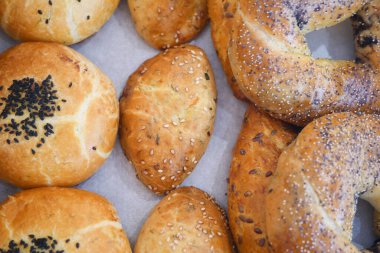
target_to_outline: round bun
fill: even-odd
[[[182,44],[191,40],[201,31],[206,24],[208,19],[207,10],[207,0],[194,0],[190,1],[186,0],[128,0],[130,11],[137,31],[141,37],[153,47],[159,49],[163,49]]]
[[[164,253],[168,252],[179,253],[185,252],[190,253],[206,252],[225,253],[230,253],[234,252],[233,245],[224,211],[218,206],[213,198],[206,193],[194,187],[183,187],[174,191],[164,198],[152,211],[139,234],[134,251],[136,253],[151,253],[153,248],[155,253]]]
[[[0,207],[0,252],[41,252],[39,253],[87,252],[131,253],[130,245],[125,233],[122,228],[115,208],[104,198],[96,194],[81,190],[74,189],[56,188],[41,188],[24,191],[8,198]]]
[[[112,82],[95,66],[80,54],[69,48],[59,44],[30,42],[11,48],[0,55],[0,178],[23,188],[46,186],[72,186],[78,184],[91,176],[110,154],[116,138],[118,123],[118,103]]]
[[[228,204],[229,219],[231,230],[238,248],[239,252],[249,253],[262,252],[260,253],[270,252],[267,240],[265,209],[265,194],[276,170],[278,160],[281,153],[293,140],[296,136],[295,132],[286,124],[274,119],[267,115],[259,112],[252,106],[250,106],[245,116],[243,126],[234,150],[229,179]]]
[[[65,1],[43,0],[32,0],[28,1],[22,0],[0,0],[0,23],[5,32],[15,39],[25,41],[35,41],[56,42],[70,45],[81,41],[94,34],[103,26],[113,13],[118,6],[119,0],[77,0]]]
[[[120,102],[121,121],[120,130],[120,139],[124,152],[135,168],[139,179],[155,193],[162,194],[175,189],[193,170],[203,155],[208,145],[213,129],[216,110],[216,88],[212,68],[204,52],[198,47],[188,45],[170,49],[145,62],[129,79]]]
[[[380,113],[380,32],[380,1],[363,1],[359,0],[349,1],[327,1],[329,4],[323,4],[319,1],[313,1],[309,4],[303,4],[299,1],[287,1],[269,0],[265,1],[249,0],[241,0],[234,16],[231,45],[228,51],[232,69],[241,90],[257,107],[270,113],[274,117],[298,125],[303,126],[315,119],[327,114],[342,111],[373,113]],[[340,23],[354,14],[359,10],[354,21],[356,48],[358,58],[356,62],[344,60],[317,59],[313,58],[306,42],[304,34],[311,31]]]

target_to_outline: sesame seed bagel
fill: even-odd
[[[229,52],[229,56],[233,72],[243,93],[259,108],[269,112],[272,116],[297,125],[304,125],[314,119],[332,112],[351,111],[355,112],[380,113],[380,87],[379,60],[380,44],[378,38],[380,27],[379,21],[380,9],[380,1],[349,0],[345,1],[309,1],[297,0],[283,1],[271,0],[267,1],[245,0],[240,0],[234,18],[232,41]],[[359,12],[355,21],[358,62],[343,61],[313,58],[307,45],[304,34],[311,31],[336,24]]]
[[[127,238],[119,221],[119,218],[115,209],[106,199],[96,194],[81,190],[74,189],[56,188],[52,187],[50,188],[40,188],[24,191],[11,196],[4,202],[0,206],[0,252],[24,252],[55,253],[76,252],[91,253],[95,252],[128,253],[132,252]]]
[[[0,54],[0,178],[23,188],[46,186],[73,186],[89,178],[101,165],[111,153],[117,135],[118,119],[118,102],[113,85],[109,78],[88,60],[77,52],[63,45],[52,43],[29,42],[18,45]]]
[[[252,106],[250,106],[245,116],[243,126],[234,150],[229,179],[228,202],[228,209],[230,227],[239,251],[243,253],[269,252],[267,241],[266,230],[265,203],[265,194],[268,190],[269,185],[276,170],[278,159],[281,153],[296,136],[295,132],[289,128],[286,124],[274,119],[267,115],[259,112]]]
[[[208,19],[207,10],[207,0],[194,0],[190,1],[184,0],[128,0],[129,8],[138,34],[148,43],[153,47],[159,49],[164,49],[185,43],[197,36],[206,24]]]
[[[96,33],[108,20],[118,6],[119,0],[27,0],[0,0],[0,24],[6,33],[15,39],[23,41],[35,41],[56,42],[68,45],[79,42]]]
[[[193,170],[207,148],[213,129],[216,110],[216,90],[213,71],[205,53],[198,47],[187,45],[168,50],[146,61],[130,77],[120,102],[121,121],[120,126],[120,139],[122,147],[126,155],[136,170],[138,178],[151,190],[157,194],[163,194],[176,188]]]
[[[213,198],[206,193],[194,187],[183,187],[172,192],[161,201],[152,211],[139,234],[134,251],[136,253],[151,253],[153,248],[155,253],[164,253],[168,252],[177,253],[211,253],[227,253],[234,252],[233,245],[228,226],[225,213],[217,204]]]
[[[211,23],[211,32],[213,43],[227,78],[227,80],[235,96],[239,99],[245,100],[245,96],[240,89],[236,79],[233,74],[229,59],[228,53],[228,49],[230,41],[230,36],[232,28],[233,22],[234,14],[236,10],[236,0],[208,0],[208,7],[209,15]]]
[[[365,115],[359,116],[352,113],[339,113],[325,116],[312,122],[304,128],[297,138],[280,156],[276,172],[267,192],[265,207],[266,215],[266,227],[270,247],[273,252],[361,252],[351,243],[353,220],[356,210],[357,199],[361,197],[371,203],[376,210],[380,212],[380,176],[380,115]]]

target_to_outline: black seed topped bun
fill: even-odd
[[[56,188],[52,187],[27,190],[10,197],[0,205],[0,253],[17,252],[53,253],[84,252],[129,253],[131,252],[130,246],[115,209],[107,200],[96,194],[81,190],[74,189]]]
[[[12,38],[24,41],[41,41],[62,43],[67,45],[76,43],[85,39],[98,31],[111,16],[119,3],[119,0],[74,0],[70,1],[44,0],[32,0],[28,1],[22,0],[0,0],[0,25]]]
[[[116,95],[111,81],[95,66],[82,56],[69,48],[58,44],[48,43],[25,43],[8,50],[0,56],[0,178],[24,188],[44,186],[70,186],[78,184],[92,175],[109,155],[112,149],[116,136],[118,121],[118,105]]]

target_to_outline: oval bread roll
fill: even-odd
[[[56,253],[72,252],[83,253],[97,252],[118,253],[131,253],[129,242],[121,225],[115,208],[105,199],[96,194],[81,190],[51,187],[53,188],[41,188],[24,191],[8,198],[7,200],[0,205],[0,252],[23,252]]]
[[[162,194],[176,188],[193,170],[205,151],[212,134],[216,110],[216,90],[212,68],[204,52],[197,47],[188,45],[168,50],[145,62],[129,79],[120,102],[121,119],[120,132],[121,144],[126,155],[135,168],[139,179],[155,193]]]
[[[114,145],[117,133],[118,121],[118,102],[113,85],[109,78],[88,60],[77,52],[63,45],[52,43],[29,42],[14,47],[0,54],[0,178],[22,188],[46,186],[73,186],[89,178],[101,165],[110,154]]]
[[[56,42],[70,45],[81,41],[94,34],[103,26],[113,13],[118,6],[119,0],[27,0],[0,0],[0,23],[5,32],[15,39],[25,41],[35,41]]]
[[[143,39],[153,47],[159,49],[163,49],[182,44],[191,40],[199,33],[206,24],[208,19],[207,10],[207,0],[194,0],[190,1],[184,0],[128,0],[130,11],[137,31]]]
[[[276,170],[278,160],[281,153],[296,136],[294,131],[290,129],[288,125],[272,118],[266,114],[258,112],[253,106],[250,106],[246,113],[242,129],[235,147],[232,160],[229,181],[228,202],[230,227],[239,251],[243,253],[270,252],[268,247],[265,214],[265,194]]]
[[[135,253],[151,253],[153,248],[155,253],[165,253],[169,252],[178,253],[207,253],[211,252],[218,253],[225,253],[234,252],[233,246],[224,211],[215,203],[214,199],[204,192],[194,187],[184,187],[174,191],[164,198],[152,211],[149,217],[145,223],[139,235],[135,248]]]

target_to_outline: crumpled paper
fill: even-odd
[[[209,26],[191,43],[202,48],[207,54],[215,72],[218,94],[218,103],[215,129],[207,150],[195,170],[182,185],[193,185],[212,194],[223,208],[227,209],[227,182],[231,157],[231,153],[236,141],[247,105],[239,100],[235,99],[229,87],[213,46]],[[95,35],[81,43],[71,46],[87,57],[104,71],[113,81],[119,97],[130,74],[147,59],[156,55],[158,51],[148,46],[137,34],[130,16],[126,1],[122,1],[118,9],[106,25]],[[121,218],[122,223],[132,244],[136,241],[139,231],[150,211],[160,199],[139,182],[135,175],[135,171],[122,152],[118,141],[111,156],[94,176],[77,187],[95,192],[109,199],[116,207]],[[335,27],[314,32],[307,36],[310,47],[315,57],[323,57],[339,59],[355,59],[354,46],[351,26],[349,20]],[[369,246],[374,242],[375,238],[371,232],[372,210],[370,206],[363,201],[359,201],[359,208],[356,216],[353,236],[355,241],[365,246]],[[20,190],[8,184],[0,182],[0,202],[10,195]],[[18,44],[0,31],[0,52],[12,46]]]

